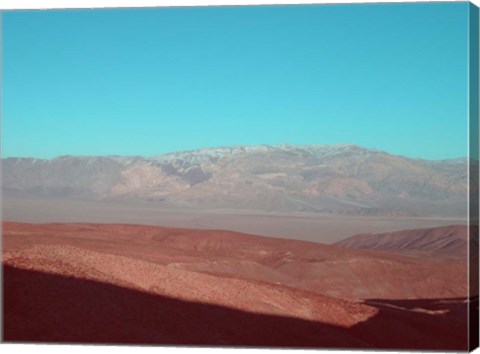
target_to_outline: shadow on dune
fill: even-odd
[[[406,310],[408,303],[396,304],[402,308],[392,308],[390,302],[383,300],[370,300],[366,303],[378,308],[380,312],[376,316],[351,328],[346,328],[294,318],[252,313],[214,305],[184,301],[93,281],[16,268],[4,265],[3,271],[4,287],[4,307],[3,340],[10,342],[45,342],[191,345],[298,347],[430,349],[466,350],[466,322],[462,322],[466,307],[459,305],[450,311],[436,315]],[[433,303],[442,300],[424,300]]]

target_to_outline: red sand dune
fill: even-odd
[[[42,341],[244,345],[429,349],[466,349],[466,263],[458,260],[424,259],[337,247],[307,242],[261,237],[231,232],[179,229],[129,225],[57,224],[37,225],[5,222],[3,226],[3,254],[5,293],[4,338],[8,341]]]

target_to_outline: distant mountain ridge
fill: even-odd
[[[5,195],[57,198],[75,198],[147,201],[161,205],[188,208],[220,208],[294,212],[298,211],[378,215],[425,215],[458,216],[466,214],[467,186],[467,159],[440,160],[434,161],[408,158],[349,144],[325,145],[295,145],[283,144],[274,146],[264,145],[209,148],[171,153],[152,157],[102,156],[63,156],[49,160],[26,158],[2,158],[3,181],[2,185]]]
[[[381,251],[385,252],[403,254],[438,256],[442,256],[466,259],[468,252],[468,227],[465,225],[452,225],[443,227],[406,230],[375,234],[363,234],[355,235],[346,239],[336,243],[336,245],[353,249],[361,249]],[[478,240],[472,237],[470,247],[478,247]]]

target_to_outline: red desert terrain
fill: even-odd
[[[467,350],[467,263],[464,257],[446,257],[437,252],[421,257],[372,250],[352,249],[340,246],[256,236],[227,231],[180,229],[133,225],[105,224],[32,224],[3,222],[4,320],[4,341],[165,344],[241,346],[426,349]],[[462,227],[453,227],[454,232],[462,239]]]

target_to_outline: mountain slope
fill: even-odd
[[[347,248],[311,242],[272,238],[218,230],[202,230],[114,224],[30,224],[5,222],[4,227],[3,249],[7,252],[29,251],[33,247],[61,246],[131,258],[166,266],[175,270],[208,274],[222,277],[266,282],[350,300],[375,298],[388,299],[405,299],[463,297],[467,292],[466,264],[463,260],[426,259]]]
[[[434,161],[411,159],[353,145],[280,145],[213,148],[174,153],[149,158],[139,157],[78,157],[66,156],[48,160],[20,158],[9,158],[2,160],[4,194],[11,195],[63,198],[80,198],[147,201],[168,207],[225,209],[225,208],[270,211],[299,211],[378,215],[420,215],[458,216],[466,213],[467,179],[467,164],[465,159]]]
[[[4,290],[3,336],[8,341],[163,344],[178,345],[215,345],[258,346],[466,350],[467,341],[466,264],[460,261],[420,257],[411,257],[331,246],[301,241],[293,241],[214,230],[175,229],[134,225],[56,224],[32,224],[4,223],[2,255]]]
[[[394,232],[375,234],[362,234],[356,235],[336,243],[339,246],[355,249],[362,249],[373,250],[404,254],[424,254],[466,259],[468,252],[468,228],[464,225],[453,225],[444,227],[421,229],[406,230]],[[471,247],[478,246],[478,239]]]

